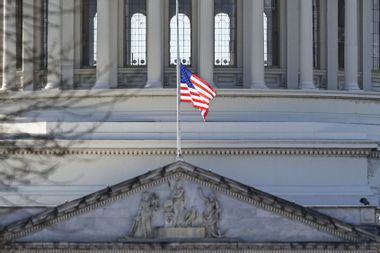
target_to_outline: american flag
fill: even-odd
[[[209,106],[209,102],[216,96],[216,92],[210,85],[200,78],[192,73],[192,72],[181,64],[180,67],[180,98],[182,102],[192,103],[193,107],[199,109],[204,120],[206,119],[208,112]]]

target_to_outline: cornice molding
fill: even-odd
[[[380,151],[372,151],[371,154],[370,158],[380,158]]]
[[[203,155],[222,156],[302,156],[316,156],[339,157],[357,157],[380,158],[380,151],[374,151],[367,149],[324,149],[320,148],[316,149],[288,148],[282,148],[278,149],[274,148],[205,148],[186,148],[182,150],[184,155],[192,155],[199,156]],[[94,148],[73,148],[51,149],[39,149],[37,148],[33,150],[19,148],[21,149],[0,149],[0,155],[81,155],[85,155],[108,156],[112,155],[133,156],[151,156],[164,155],[171,156],[176,155],[176,149],[172,148],[159,148],[151,149],[147,148],[125,149],[117,148],[119,149],[107,148],[100,149]]]
[[[296,252],[308,252],[312,253],[319,252],[340,252],[344,251],[370,253],[377,253],[380,245],[376,243],[339,243],[317,242],[295,243],[247,243],[225,242],[205,241],[203,242],[181,243],[182,242],[170,243],[172,242],[138,243],[63,243],[13,243],[3,247],[4,252],[24,252],[27,250],[32,253],[53,252],[57,253],[70,251],[71,252],[86,252],[89,250],[93,250],[97,252],[151,252],[153,251],[159,253],[168,251],[173,252],[187,253],[192,252],[208,252],[218,250],[228,253],[231,252],[247,252],[247,250],[254,250],[264,253],[268,252],[275,253],[292,250]]]
[[[8,100],[19,99],[26,100],[40,98],[38,99],[61,98],[88,98],[111,97],[149,96],[147,97],[157,96],[174,97],[176,96],[175,89],[164,88],[166,89],[123,89],[99,90],[53,90],[31,91],[24,91],[20,92],[6,91],[0,92],[0,100]],[[303,99],[307,98],[322,99],[337,99],[358,101],[359,100],[371,100],[376,103],[378,103],[380,96],[380,92],[369,92],[367,91],[351,92],[324,90],[315,90],[311,91],[303,90],[269,90],[247,89],[218,89],[218,97],[246,97],[263,98],[267,97],[282,98],[298,98]]]

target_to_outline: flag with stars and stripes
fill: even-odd
[[[181,102],[192,103],[193,107],[199,109],[204,120],[206,120],[207,115],[209,107],[209,103],[216,95],[216,91],[206,82],[197,76],[192,73],[191,71],[181,64],[180,67],[180,98]]]

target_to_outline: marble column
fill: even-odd
[[[338,90],[338,0],[327,0],[327,90]]]
[[[252,47],[250,54],[251,60],[251,68],[250,70],[251,74],[251,78],[250,87],[253,88],[260,88],[258,89],[266,88],[264,76],[264,26],[263,22],[264,4],[264,0],[253,0],[251,7],[252,18],[252,22],[250,25],[251,32],[250,32]]]
[[[199,4],[199,65],[199,74],[202,79],[211,84],[213,84],[214,58],[214,0],[202,0],[198,2]]]
[[[96,72],[96,82],[94,88],[97,89],[107,89],[118,86],[117,85],[117,33],[116,35],[117,27],[117,1],[112,0],[97,0],[97,39]]]
[[[366,60],[372,58],[372,20],[373,20],[372,1],[370,0],[362,0],[362,12],[361,16],[362,18],[362,49],[362,76],[363,90],[370,91],[372,90],[372,78],[373,60]]]
[[[47,83],[44,89],[57,89],[61,87],[62,69],[61,61],[63,52],[62,49],[62,31],[61,33],[62,25],[62,21],[61,12],[62,8],[61,3],[62,0],[48,0],[48,39],[48,54],[47,77]]]
[[[62,17],[62,31],[65,36],[63,36],[62,41],[63,46],[64,50],[64,54],[62,60],[62,88],[67,89],[72,89],[74,85],[74,50],[75,46],[74,35],[74,21],[75,9],[80,7],[78,0],[64,0],[62,3],[63,10]]]
[[[163,15],[163,11],[162,0],[147,0],[147,11],[148,15],[147,22],[148,20],[147,33],[147,38],[156,38],[153,40],[148,40],[147,45],[147,82],[146,87],[153,88],[163,88],[164,54],[164,48]]]
[[[3,3],[3,64],[3,73],[2,77],[3,81],[1,90],[11,90],[16,88],[16,0],[4,0]]]
[[[251,78],[250,69],[251,71],[251,60],[250,53],[252,46],[251,47],[250,25],[252,21],[252,16],[250,12],[251,7],[252,3],[252,0],[242,0],[243,4],[243,33],[242,31],[243,37],[243,87],[246,88],[250,88]]]
[[[345,3],[345,53],[344,51],[345,57],[344,61],[345,67],[345,84],[344,89],[351,91],[359,90],[358,79],[358,37],[357,10],[358,4],[357,0],[346,0]]]
[[[35,59],[34,52],[34,25],[35,21],[34,10],[34,0],[23,0],[23,42],[23,53],[22,66],[21,89],[24,90],[33,90],[34,74],[34,57]]]
[[[315,87],[313,83],[313,23],[312,19],[313,15],[312,10],[312,0],[301,0],[300,3],[300,89],[314,89]]]
[[[286,0],[286,11],[287,19],[286,17],[287,25],[287,89],[297,89],[299,85],[299,58],[300,60],[299,53],[300,53],[299,46],[299,25],[300,27],[299,20],[299,2],[304,0]]]

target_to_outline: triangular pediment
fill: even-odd
[[[45,211],[29,218],[7,226],[0,232],[1,240],[6,241],[29,242],[126,242],[189,241],[199,240],[251,242],[362,242],[378,241],[378,237],[348,224],[312,210],[282,199],[200,168],[196,167],[184,162],[177,162],[113,186]]]

